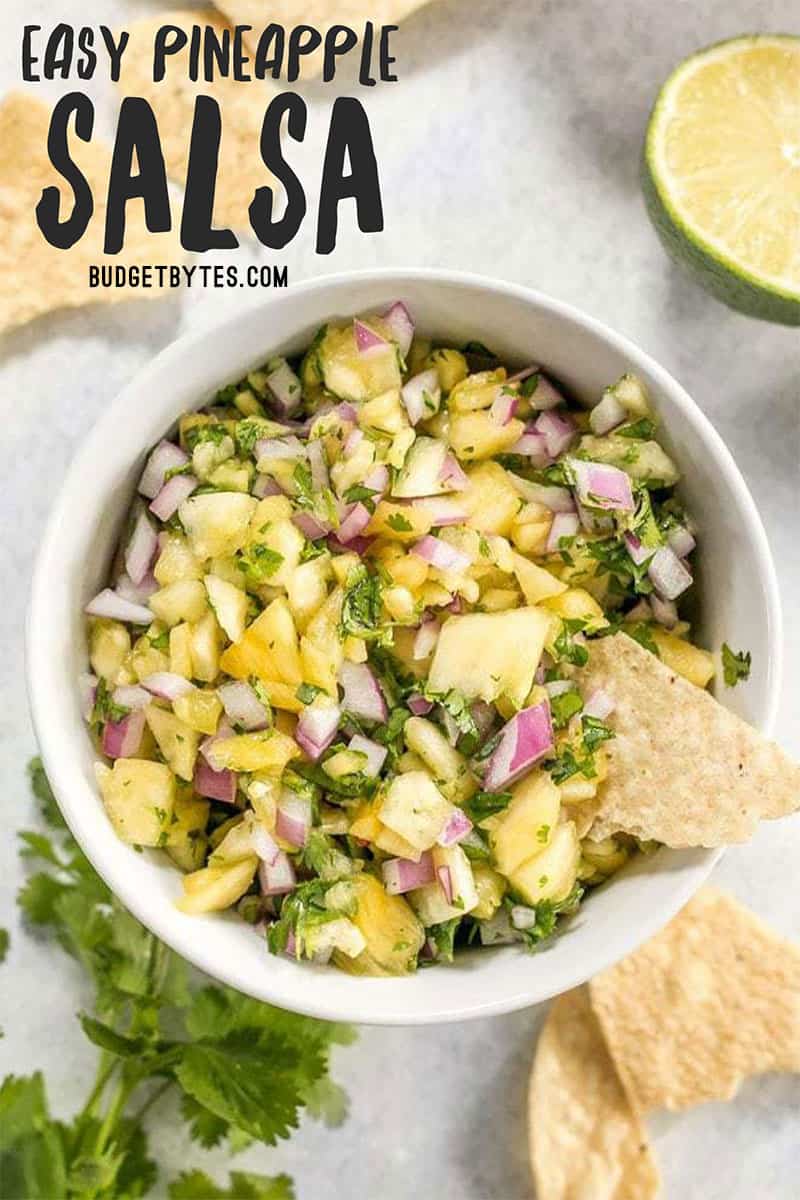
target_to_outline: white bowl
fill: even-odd
[[[298,352],[323,321],[379,307],[398,296],[408,303],[420,329],[456,344],[479,338],[512,364],[543,363],[579,396],[596,397],[604,385],[630,369],[643,379],[664,422],[666,439],[683,472],[681,491],[699,527],[703,643],[717,652],[723,641],[752,650],[753,670],[748,684],[718,693],[720,700],[763,731],[771,730],[779,688],[780,609],[773,564],[757,509],[729,452],[700,410],[675,380],[635,345],[575,309],[518,286],[450,271],[387,270],[334,276],[305,283],[168,347],[127,387],[94,428],[73,462],[50,519],[35,569],[27,630],[28,677],[33,717],[46,769],[69,827],[97,870],[131,912],[180,954],[210,975],[260,999],[320,1018],[401,1025],[456,1020],[506,1012],[547,999],[577,985],[630,952],[659,929],[685,904],[711,871],[719,851],[664,851],[636,862],[589,898],[563,933],[534,957],[517,947],[470,952],[449,965],[402,978],[362,978],[269,955],[260,936],[233,915],[187,916],[172,905],[180,890],[180,875],[159,852],[137,853],[117,838],[103,810],[93,775],[94,751],[81,717],[76,679],[86,665],[83,606],[105,583],[113,550],[148,448],[164,434],[181,411],[205,404],[216,389],[276,352]]]

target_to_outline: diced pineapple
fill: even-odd
[[[218,556],[210,561],[210,568],[209,573],[225,581],[242,590],[246,590],[246,582],[244,573],[241,569],[238,560],[233,556]]]
[[[480,411],[468,413],[451,412],[448,435],[449,442],[459,458],[465,461],[475,461],[489,458],[508,451],[521,436],[524,431],[524,423],[515,418],[504,425],[498,424],[488,411]]]
[[[260,823],[255,813],[248,811],[230,825],[221,841],[216,845],[213,852],[208,861],[210,867],[225,866],[248,857],[253,853],[253,839],[260,827]]]
[[[188,579],[169,584],[152,595],[148,602],[153,613],[167,625],[171,627],[184,621],[195,622],[202,618],[208,607],[206,591],[201,581]]]
[[[202,578],[203,570],[202,563],[193,552],[185,536],[176,532],[165,532],[162,539],[160,551],[154,567],[154,574],[157,581],[162,587],[185,580]]]
[[[547,552],[547,543],[552,522],[552,516],[547,516],[536,520],[523,523],[515,522],[512,527],[510,536],[517,550],[523,554],[535,557],[543,557]]]
[[[649,629],[658,649],[660,657],[666,666],[700,688],[705,688],[714,676],[715,670],[713,657],[709,652],[694,645],[657,625],[653,625]]]
[[[277,805],[280,797],[281,783],[279,778],[262,772],[254,772],[244,781],[243,788],[252,807],[257,816],[268,832],[272,833],[275,827],[277,815]]]
[[[520,599],[519,593],[515,589],[501,588],[490,588],[481,593],[481,604],[484,610],[491,612],[507,611],[517,607]]]
[[[383,603],[391,619],[397,622],[408,624],[415,623],[418,619],[418,614],[413,593],[407,587],[396,586],[384,589],[382,596]]]
[[[371,400],[365,402],[360,405],[358,416],[359,425],[390,434],[396,434],[409,426],[408,417],[402,403],[399,389],[395,388],[387,391]]]
[[[207,482],[217,467],[234,456],[236,448],[234,439],[227,433],[217,441],[207,440],[197,442],[192,452],[192,473],[202,482]]]
[[[360,663],[366,662],[368,658],[368,651],[366,642],[362,639],[353,635],[349,635],[344,639],[343,648],[345,659],[351,662]]]
[[[192,781],[199,742],[198,733],[172,712],[153,704],[148,704],[145,709],[145,718],[163,756],[167,763],[179,778]]]
[[[220,649],[222,633],[213,611],[209,609],[201,620],[191,625],[191,643],[192,677],[203,682],[212,682],[216,679],[220,666]]]
[[[436,369],[438,377],[439,385],[443,393],[448,394],[468,375],[468,362],[462,353],[454,349],[441,348],[432,351],[424,364],[425,367],[429,366]],[[423,369],[421,364],[418,369]]]
[[[204,580],[209,602],[221,627],[230,641],[235,642],[243,635],[245,627],[248,608],[248,599],[246,593],[227,581],[209,573]]]
[[[179,518],[188,536],[191,549],[198,558],[204,559],[233,554],[245,544],[251,519],[258,502],[252,497],[236,492],[214,492],[190,496],[179,507]]]
[[[118,621],[98,619],[92,622],[89,638],[90,646],[90,660],[93,671],[105,680],[115,682],[118,674],[131,650],[131,639],[127,628]]]
[[[413,498],[430,496],[449,491],[449,485],[441,480],[441,474],[448,452],[446,443],[438,439],[422,436],[418,436],[409,450],[402,468],[398,473],[391,490],[392,496],[398,498]]]
[[[330,470],[331,481],[338,495],[344,495],[347,490],[354,485],[359,485],[370,471],[375,461],[375,445],[367,438],[363,438],[352,453],[335,461]]]
[[[520,554],[513,554],[514,571],[527,603],[531,605],[536,605],[547,599],[557,596],[566,591],[566,585],[543,568],[531,562]]]
[[[170,670],[170,660],[167,655],[153,646],[149,638],[145,635],[137,640],[133,647],[129,661],[136,679],[140,681],[153,674]]]
[[[252,463],[245,463],[238,460],[230,460],[219,465],[208,477],[208,482],[214,486],[229,492],[249,493],[253,481],[254,469]]]
[[[410,772],[393,778],[380,804],[379,815],[381,822],[419,850],[426,850],[434,844],[445,825],[453,807],[426,772]]]
[[[176,787],[174,775],[167,765],[133,758],[116,759],[112,769],[105,767],[98,771],[98,782],[107,813],[118,836],[130,845],[158,846],[166,843],[168,836],[175,803]]]
[[[405,974],[415,969],[417,956],[424,941],[424,929],[408,904],[401,896],[389,895],[374,876],[363,873],[354,878],[351,883],[357,906],[355,914],[351,918],[365,939],[366,947],[357,957],[352,958],[338,951],[334,951],[333,960],[338,967],[352,974],[389,976]]]
[[[520,498],[508,474],[500,464],[491,462],[479,465],[468,472],[469,486],[460,496],[470,515],[467,525],[485,534],[498,534],[507,536],[511,530],[513,521],[520,507]]]
[[[507,376],[504,368],[490,371],[484,371],[468,376],[451,389],[448,402],[448,407],[452,413],[468,413],[490,408]]]
[[[199,914],[214,911],[221,911],[230,907],[247,891],[253,880],[258,864],[258,859],[255,854],[224,867],[207,867],[184,877],[184,893],[176,902],[176,907],[186,914]]]
[[[548,616],[538,608],[526,607],[509,612],[497,613],[476,613],[450,617],[443,624],[436,647],[429,677],[430,689],[443,693],[455,688],[470,699],[480,698],[490,702],[505,694],[520,708],[530,691],[549,628]]]
[[[192,657],[191,653],[192,641],[192,635],[191,626],[187,623],[182,623],[170,629],[169,640],[169,669],[171,673],[180,675],[188,679],[192,679]]]
[[[329,555],[324,554],[298,565],[286,585],[288,602],[298,630],[303,633],[311,619],[327,598],[327,583],[331,576],[331,561]]]
[[[632,418],[638,419],[652,415],[646,391],[640,380],[634,375],[626,373],[611,387],[606,390],[612,393],[628,412]]]
[[[244,562],[253,564],[253,573],[259,582],[268,582],[271,586],[285,587],[299,564],[301,555],[306,539],[290,518],[261,518],[261,507],[273,499],[285,499],[285,497],[273,497],[261,502],[252,520]],[[258,557],[260,546],[269,551],[269,573],[265,574],[264,569]]]
[[[489,837],[497,870],[506,876],[510,876],[523,861],[539,853],[550,844],[557,825],[560,808],[559,791],[546,771],[534,771],[512,788],[512,799],[508,807],[498,818],[498,824]]]
[[[381,500],[377,505],[365,532],[370,536],[389,537],[401,542],[412,542],[418,540],[430,530],[432,524],[431,517],[426,513],[412,506],[385,500]]]
[[[360,562],[360,556],[353,552],[338,554],[332,558],[331,563],[332,572],[338,584],[344,584],[351,570],[359,566]]]
[[[428,563],[418,555],[412,554],[402,554],[387,566],[387,570],[393,581],[397,585],[414,591],[423,585],[428,575]]]
[[[407,456],[416,439],[416,431],[408,425],[393,436],[391,445],[386,453],[386,464],[400,470],[403,466]]]
[[[580,848],[574,823],[568,822],[557,826],[551,841],[544,851],[520,865],[509,878],[512,889],[528,904],[535,905],[544,900],[561,901],[569,895],[574,885],[580,860]]]
[[[210,806],[208,801],[194,796],[189,788],[179,788],[176,794],[173,815],[168,834],[166,849],[169,856],[184,872],[196,871],[203,865],[207,849],[207,839],[205,835]]]
[[[276,776],[282,772],[290,760],[300,755],[300,750],[294,740],[273,727],[260,732],[238,735],[228,738],[216,740],[206,753],[215,769],[229,769],[235,771],[263,771]]]
[[[324,690],[331,696],[335,696],[339,671],[344,657],[344,651],[341,643],[330,643],[327,647],[304,636],[300,641],[300,655],[303,678],[307,682]],[[302,705],[296,711],[301,711]]]
[[[237,679],[245,679],[254,674],[263,680],[273,679],[297,686],[302,680],[302,675],[297,633],[291,611],[285,599],[277,597],[247,628],[240,639],[225,650],[220,659],[220,668]]]
[[[343,327],[329,325],[317,350],[317,361],[327,390],[342,399],[356,402],[368,400],[388,390],[401,387],[402,381],[396,345],[389,343],[384,351],[374,351],[366,355],[358,353],[352,322]],[[368,324],[379,331],[379,321],[370,316]]]
[[[345,917],[340,917],[309,927],[304,932],[302,938],[302,951],[306,957],[326,957],[334,951],[347,958],[354,959],[364,951],[367,943],[362,933],[352,921]]]
[[[590,593],[581,588],[569,588],[558,594],[546,598],[541,602],[545,608],[566,620],[577,619],[585,621],[587,631],[594,632],[607,626],[608,622],[601,607]]]
[[[482,862],[477,862],[472,867],[475,886],[478,896],[478,902],[472,910],[473,917],[480,920],[487,920],[491,918],[499,907],[505,894],[507,886],[505,879],[487,864]]]
[[[609,837],[600,841],[592,841],[585,838],[581,843],[582,858],[587,862],[601,875],[607,877],[619,870],[627,861],[629,856],[628,849],[613,837]]]
[[[439,878],[409,893],[409,901],[422,922],[426,926],[437,925],[464,915],[475,908],[479,901],[469,862],[459,845],[448,848],[435,847],[433,851],[434,867],[445,867],[449,870],[453,899],[452,904],[448,899]]]
[[[349,829],[350,836],[361,842],[374,842],[382,828],[378,813],[378,803],[374,801],[367,801],[359,806],[355,813]]]
[[[464,756],[450,744],[438,726],[425,718],[413,716],[404,725],[404,737],[407,747],[421,759],[432,775],[437,787],[447,799],[455,803],[462,803],[477,791],[477,783]]]
[[[211,735],[215,733],[222,710],[222,705],[216,692],[195,688],[177,697],[173,702],[173,710],[176,716],[191,728],[200,733]]]
[[[377,832],[372,840],[374,847],[393,857],[398,857],[417,862],[421,857],[422,852],[397,833],[379,823]]]
[[[356,774],[362,771],[367,761],[367,756],[362,752],[345,749],[335,753],[322,763],[322,768],[332,779],[338,779],[348,775]],[[330,699],[326,705],[330,705]],[[324,705],[317,705],[318,708]]]
[[[626,471],[633,480],[669,488],[679,481],[679,472],[674,462],[656,441],[641,441],[611,433],[602,436],[586,435],[581,438],[579,445],[580,456],[596,462],[608,463]]]

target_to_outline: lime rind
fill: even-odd
[[[743,35],[716,43],[700,51],[678,65],[665,82],[658,94],[649,119],[643,147],[641,178],[647,212],[664,247],[672,259],[689,270],[704,288],[730,307],[755,318],[793,326],[800,326],[800,290],[783,287],[773,279],[760,275],[747,265],[733,256],[679,211],[663,181],[658,164],[659,135],[665,108],[671,102],[676,84],[688,71],[696,69],[701,60],[708,61],[726,47],[739,47],[790,42],[796,46],[800,65],[800,37],[790,34]]]

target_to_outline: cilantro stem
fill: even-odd
[[[133,1113],[130,1119],[132,1123],[131,1131],[129,1136],[132,1136],[135,1131],[135,1127],[140,1123],[145,1115],[155,1104],[173,1085],[174,1081],[171,1076],[162,1082],[158,1087],[154,1089],[138,1110]]]
[[[133,1078],[127,1077],[123,1069],[123,1078],[119,1084],[98,1132],[95,1142],[94,1153],[97,1158],[101,1157],[123,1113],[128,1100],[140,1081],[138,1071]]]
[[[82,1122],[92,1116],[95,1108],[118,1063],[116,1059],[103,1050],[93,1088],[84,1106],[79,1115],[78,1120]]]

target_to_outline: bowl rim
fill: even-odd
[[[51,666],[37,631],[48,618],[48,598],[54,583],[49,564],[61,533],[64,501],[101,450],[107,432],[111,430],[131,395],[142,395],[149,378],[204,347],[211,335],[218,336],[258,310],[267,313],[284,299],[283,293],[274,293],[187,332],[170,343],[136,373],[93,424],[69,466],[51,508],[37,552],[30,589],[25,632],[26,681],[33,725],[46,771],[67,824],[92,865],[125,907],[175,952],[213,978],[267,1002],[322,1019],[381,1025],[433,1024],[504,1014],[545,1000],[558,993],[532,985],[522,990],[515,986],[497,999],[440,1005],[417,1013],[399,1004],[389,1008],[358,990],[359,977],[354,977],[354,1002],[327,1001],[324,988],[308,987],[307,969],[301,968],[292,987],[261,985],[229,962],[221,963],[205,953],[202,940],[166,927],[161,904],[155,905],[107,863],[102,849],[61,774],[60,750],[76,733],[65,720],[54,721],[48,680]],[[737,494],[747,521],[747,535],[762,578],[769,653],[763,711],[757,725],[767,736],[773,732],[781,688],[782,613],[775,566],[761,518],[748,487],[732,455],[707,416],[670,372],[632,341],[576,307],[527,286],[470,272],[439,268],[385,267],[325,274],[290,286],[294,297],[358,283],[384,284],[395,292],[414,282],[471,287],[522,301],[586,330],[650,374],[689,419],[701,442],[712,448],[716,464]],[[562,980],[565,992],[636,949],[666,924],[684,906],[709,875],[725,850],[703,850],[689,877],[662,904],[640,916],[629,937],[617,940],[606,957],[597,953],[587,967],[585,957]]]

